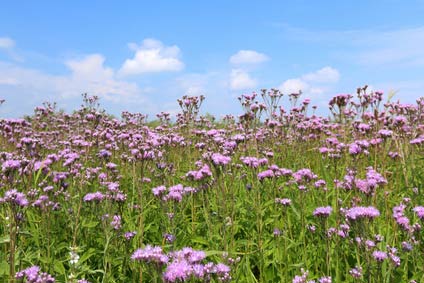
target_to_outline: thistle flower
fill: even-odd
[[[275,203],[280,204],[284,206],[290,206],[291,204],[291,199],[285,198],[276,198],[275,201]]]
[[[222,165],[220,166],[227,165],[231,160],[231,158],[218,153],[213,153],[211,157],[212,160],[215,165]]]
[[[356,266],[356,267],[349,270],[349,274],[353,277],[357,279],[362,277],[362,273],[363,271],[362,267],[358,266]]]
[[[8,202],[8,203],[22,207],[24,207],[28,206],[29,202],[26,197],[24,193],[19,192],[15,189],[11,189],[13,190],[6,191],[3,198],[0,198],[0,204]]]
[[[151,245],[147,245],[144,249],[138,249],[132,254],[131,259],[133,260],[149,262],[154,262],[160,264],[164,264],[168,262],[169,260],[168,256],[163,253],[162,248],[157,246],[153,247]]]
[[[5,172],[6,172],[18,169],[21,167],[21,161],[17,160],[13,160],[9,159],[11,160],[7,160],[2,163],[2,171]]]
[[[319,279],[318,280],[319,283],[332,283],[332,280],[330,276],[326,276],[322,277]]]
[[[37,266],[32,266],[16,273],[15,278],[18,279],[23,279],[25,278],[27,283],[54,283],[55,279],[50,275],[49,274],[44,272],[40,272],[40,268]]]
[[[374,251],[372,254],[372,255],[376,261],[381,262],[388,258],[388,256],[386,252],[380,251]]]
[[[377,209],[371,206],[367,207],[366,207],[356,206],[358,207],[353,207],[347,210],[346,210],[345,214],[348,220],[354,221],[359,219],[364,218],[372,219],[377,217],[381,214],[380,213]]]
[[[327,217],[331,214],[332,210],[332,207],[328,206],[326,207],[319,207],[314,210],[313,215],[317,217]]]
[[[170,263],[172,264],[167,265],[166,269],[163,275],[164,280],[167,282],[175,282],[184,281],[190,277],[193,272],[193,269],[191,265],[185,260],[180,260],[182,261],[177,261]],[[201,272],[197,271],[198,274],[202,274]]]
[[[117,215],[115,215],[114,214],[113,219],[110,224],[114,230],[118,230],[122,227],[121,220],[121,216]]]
[[[420,219],[423,220],[424,218],[424,207],[422,206],[418,206],[413,209],[413,210]]]
[[[89,193],[84,196],[83,200],[86,202],[90,202],[95,201],[99,202],[103,200],[105,197],[105,195],[101,192],[97,191],[99,192],[91,193]]]
[[[124,235],[125,239],[127,240],[131,240],[137,233],[136,231],[129,231],[131,232],[126,232]]]

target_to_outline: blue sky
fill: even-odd
[[[424,94],[424,1],[372,1],[228,1],[66,1],[3,1],[0,11],[0,98],[7,100],[0,108],[0,117],[18,117],[30,113],[45,101],[57,102],[59,107],[69,111],[78,108],[82,101],[81,92],[101,96],[101,105],[109,112],[117,116],[124,110],[146,113],[152,118],[161,111],[175,113],[178,109],[177,99],[185,94],[207,96],[201,110],[217,115],[240,113],[237,96],[266,88],[280,88],[285,94],[301,89],[312,102],[325,112],[330,96],[340,93],[355,93],[356,87],[368,84],[373,90],[396,91],[395,99],[411,103]]]

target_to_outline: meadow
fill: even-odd
[[[217,121],[210,115],[200,116],[203,97],[184,96],[177,102],[181,109],[175,119],[168,113],[159,113],[152,123],[144,114],[124,112],[119,119],[107,114],[102,108],[97,97],[84,96],[82,107],[69,114],[57,110],[54,104],[45,103],[23,119],[0,119],[0,282],[266,282],[377,282],[424,282],[424,239],[422,229],[424,218],[424,98],[418,99],[415,104],[405,104],[361,86],[354,94],[338,94],[329,101],[329,117],[317,116],[310,100],[298,94],[283,94],[275,89],[239,96],[243,114],[237,117],[228,115]]]

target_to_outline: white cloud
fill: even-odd
[[[269,58],[268,56],[262,53],[257,52],[253,50],[240,50],[235,54],[230,57],[230,63],[234,65],[251,64],[258,64],[266,61],[270,59]]]
[[[181,71],[184,67],[184,63],[179,59],[181,54],[180,49],[175,45],[167,47],[163,45],[163,43],[154,39],[145,39],[140,46],[134,43],[129,44],[130,49],[134,50],[135,54],[133,59],[126,59],[119,72],[122,75],[135,75],[145,73],[172,71]]]
[[[319,70],[302,76],[302,79],[306,81],[320,83],[335,83],[339,81],[340,77],[338,70],[328,66],[325,67]]]
[[[16,78],[8,77],[1,77],[0,80],[0,85],[18,85],[18,82]]]
[[[0,37],[0,48],[7,49],[11,49],[15,46],[15,42],[11,38],[5,37]]]
[[[66,97],[85,92],[87,92],[92,95],[97,95],[111,101],[118,101],[123,99],[127,99],[140,93],[140,90],[136,84],[117,79],[115,73],[112,68],[104,66],[105,58],[99,54],[92,54],[78,60],[68,60],[65,64],[71,71],[71,76],[60,78],[59,81],[64,84],[68,84],[67,88],[60,87],[61,94]]]
[[[19,88],[19,93],[25,93],[32,96],[44,100],[68,99],[78,97],[83,93],[88,93],[91,95],[96,95],[106,100],[115,102],[130,101],[137,99],[141,100],[143,91],[134,83],[118,79],[115,73],[111,68],[104,66],[104,57],[99,54],[92,54],[79,59],[66,61],[65,64],[70,70],[70,74],[66,75],[53,75],[37,70],[23,67],[13,64],[0,62],[0,76],[2,79],[0,85],[4,85],[13,86]]]
[[[329,66],[326,66],[314,72],[308,73],[297,78],[288,79],[281,84],[279,88],[282,92],[287,94],[300,92],[311,94],[320,95],[327,91],[331,85],[337,83],[340,78],[340,74],[338,70]]]
[[[80,59],[75,59],[66,61],[65,65],[71,70],[74,77],[80,80],[96,81],[100,81],[111,78],[115,75],[113,69],[104,66],[105,59],[102,55],[98,54],[92,54]]]
[[[252,67],[255,68],[259,64],[269,60],[269,57],[266,55],[253,50],[239,50],[236,54],[232,55],[229,60],[230,64],[238,67],[231,70],[230,79],[230,90],[244,90],[251,89],[255,88],[258,84],[257,80],[251,77],[249,71],[252,71]]]
[[[255,88],[257,85],[257,81],[254,79],[250,77],[249,73],[243,70],[239,69],[234,69],[231,71],[230,82],[230,86],[232,90],[242,90]]]
[[[282,92],[286,94],[297,93],[300,91],[304,92],[308,91],[310,87],[309,86],[306,82],[299,78],[292,78],[294,79],[289,79],[283,82],[279,88]]]

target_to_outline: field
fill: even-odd
[[[244,95],[239,98],[244,114],[237,117],[229,115],[218,121],[209,115],[201,117],[200,110],[204,97],[184,97],[178,101],[181,111],[174,120],[168,113],[157,114],[157,120],[149,122],[143,114],[124,112],[119,120],[105,113],[96,97],[84,96],[81,108],[69,114],[57,110],[54,104],[46,103],[31,115],[22,119],[0,119],[0,219],[0,282],[192,282],[424,282],[424,236],[421,230],[424,219],[424,97],[413,104],[403,104],[363,87],[353,95],[337,95],[329,101],[329,117],[316,116],[309,100],[298,94],[283,95],[277,90],[264,91],[260,94]],[[282,107],[284,101],[292,107]]]

